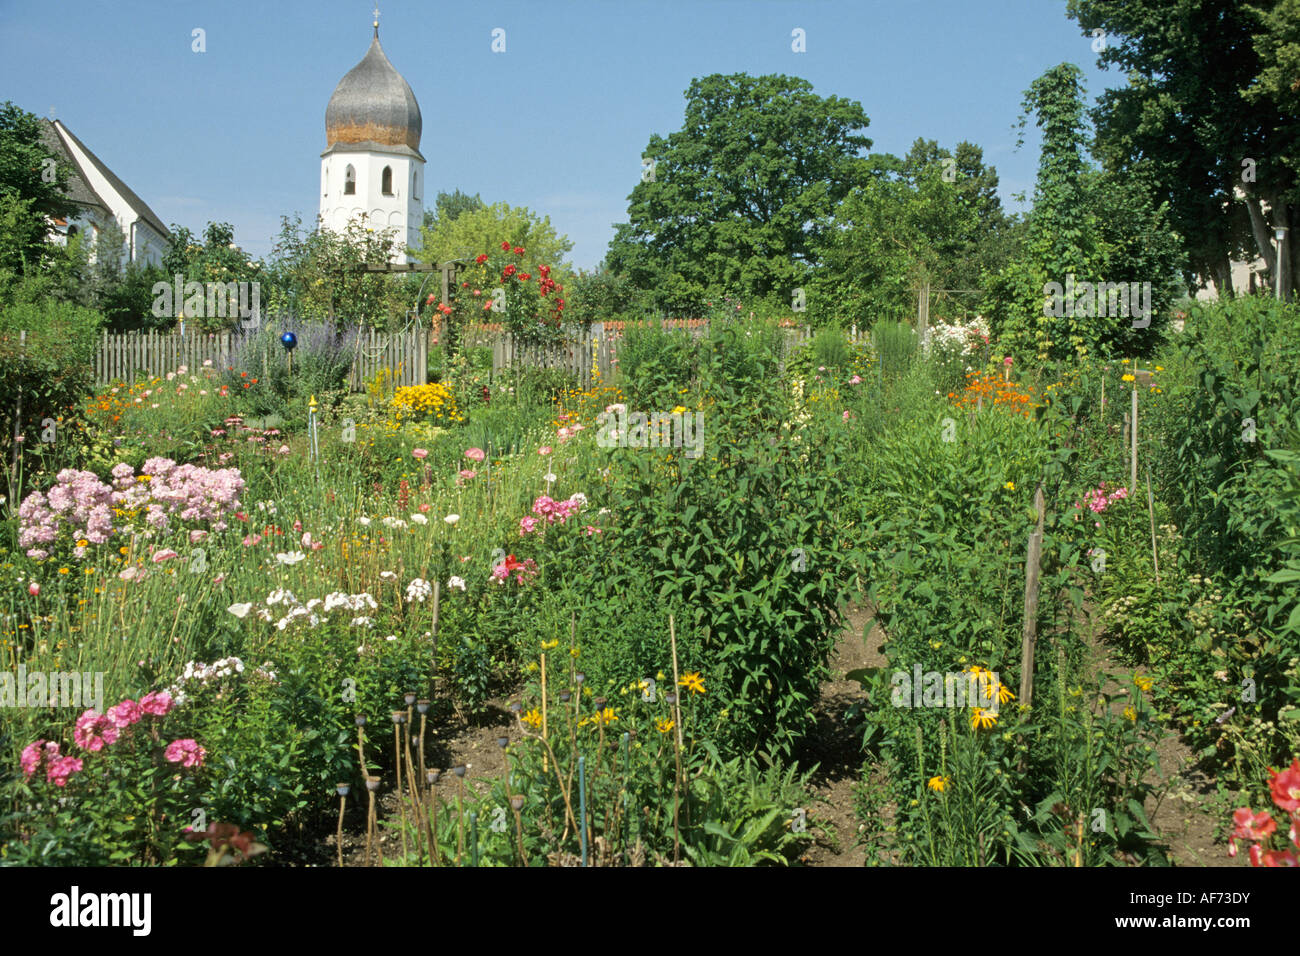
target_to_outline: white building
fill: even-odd
[[[392,230],[400,246],[395,262],[411,261],[404,247],[418,245],[423,216],[424,158],[418,150],[423,125],[420,110],[410,86],[389,62],[380,45],[376,20],[373,40],[365,57],[338,83],[326,109],[327,148],[321,155],[320,220],[323,227],[341,233],[351,218],[359,217],[374,231]]]
[[[115,221],[124,238],[124,261],[142,264],[160,264],[163,256],[171,246],[171,234],[147,204],[118,178],[109,168],[58,120],[42,119],[42,140],[58,165],[69,169],[67,197],[77,204],[78,212],[69,221],[58,220],[54,222],[55,242],[66,243],[68,237],[80,233],[88,233],[92,252],[101,232],[111,221]]]

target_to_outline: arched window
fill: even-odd
[[[412,170],[411,187],[411,196],[414,201],[419,201],[420,197],[418,172],[413,166]]]
[[[79,228],[75,225],[70,225],[67,230],[67,236],[70,238],[75,236],[79,233]]]
[[[385,166],[382,172],[381,181],[381,191],[383,195],[389,196],[393,195],[392,184],[392,170],[390,166]]]
[[[329,175],[328,177],[329,169],[328,164],[325,164],[323,172],[323,195],[328,197],[329,191],[328,187],[329,179]]]
[[[344,195],[355,195],[356,191],[355,168],[350,164],[346,166],[345,174]]]

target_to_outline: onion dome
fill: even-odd
[[[404,152],[408,149],[418,155],[422,124],[420,108],[411,87],[390,62],[381,47],[376,23],[373,40],[364,58],[341,79],[329,101],[326,111],[327,153],[338,147],[344,149],[373,148],[388,152]]]

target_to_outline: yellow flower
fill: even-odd
[[[1132,721],[1136,721],[1136,710],[1131,706],[1127,706],[1121,715],[1126,719]]]
[[[675,725],[673,720],[669,718],[656,718],[654,722],[658,732],[662,734],[666,734],[670,732]]]
[[[1134,676],[1134,684],[1141,690],[1145,692],[1150,690],[1153,686],[1153,682],[1152,678],[1143,676]]]
[[[661,682],[665,680],[667,675],[661,670],[656,673],[656,680]]]
[[[999,683],[997,694],[1000,703],[1006,703],[1014,699],[1014,694],[1003,684]]]
[[[542,717],[538,708],[533,708],[521,716],[521,721],[538,730],[542,724]]]
[[[65,575],[70,573],[70,568],[66,567],[61,567],[58,571],[59,574],[63,574]]]
[[[678,415],[686,413],[688,410],[683,406],[678,405],[673,408],[671,414]]]
[[[1156,371],[1162,371],[1164,370],[1162,366],[1156,365],[1154,367]]]
[[[79,539],[76,543],[76,547],[87,547],[89,543],[86,539]]]
[[[558,646],[558,639],[552,639],[554,640],[541,642],[541,650],[546,651],[552,649]]]
[[[928,788],[936,792],[943,792],[949,781],[947,777],[939,776],[933,776],[927,783]]]
[[[1122,381],[1127,382],[1131,382],[1135,381],[1135,376],[1127,373],[1122,376]]]
[[[1130,360],[1126,358],[1121,360],[1121,364],[1127,365],[1130,361]]]
[[[1003,488],[1007,490],[1014,491],[1015,489],[1015,485],[1013,481],[1009,481],[1004,484]]]
[[[688,672],[682,676],[677,685],[698,694],[705,694],[705,689],[699,672]]]
[[[575,658],[579,656],[581,650],[576,646],[571,647],[570,654],[571,652],[571,657]]]
[[[995,725],[997,720],[997,715],[991,711],[978,707],[973,710],[971,718],[971,723],[972,729],[977,728],[989,729]]]

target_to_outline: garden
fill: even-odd
[[[1217,860],[1247,839],[1253,864],[1294,862],[1284,831],[1296,810],[1300,719],[1300,478],[1298,310],[1265,299],[1197,306],[1150,360],[1017,363],[977,327],[942,326],[922,343],[909,324],[882,322],[858,342],[832,329],[800,343],[762,317],[717,318],[702,331],[633,326],[621,344],[618,383],[579,388],[542,369],[520,368],[480,388],[472,354],[446,382],[344,395],[331,337],[305,331],[294,379],[208,365],[102,389],[68,408],[51,441],[20,443],[4,577],[4,861],[53,865],[226,863],[461,866],[801,864],[854,848],[864,863],[922,865],[1150,865],[1166,863],[1179,835],[1151,817],[1185,779],[1160,762],[1174,739],[1215,786],[1197,797]],[[627,412],[701,415],[701,455],[669,442],[600,440],[601,426]],[[834,798],[819,797],[817,744],[832,718],[854,780]],[[856,689],[829,715],[824,691],[835,679]],[[833,672],[847,646],[862,666]],[[1138,407],[1136,443],[1123,429]],[[302,406],[268,418],[277,401]]]

